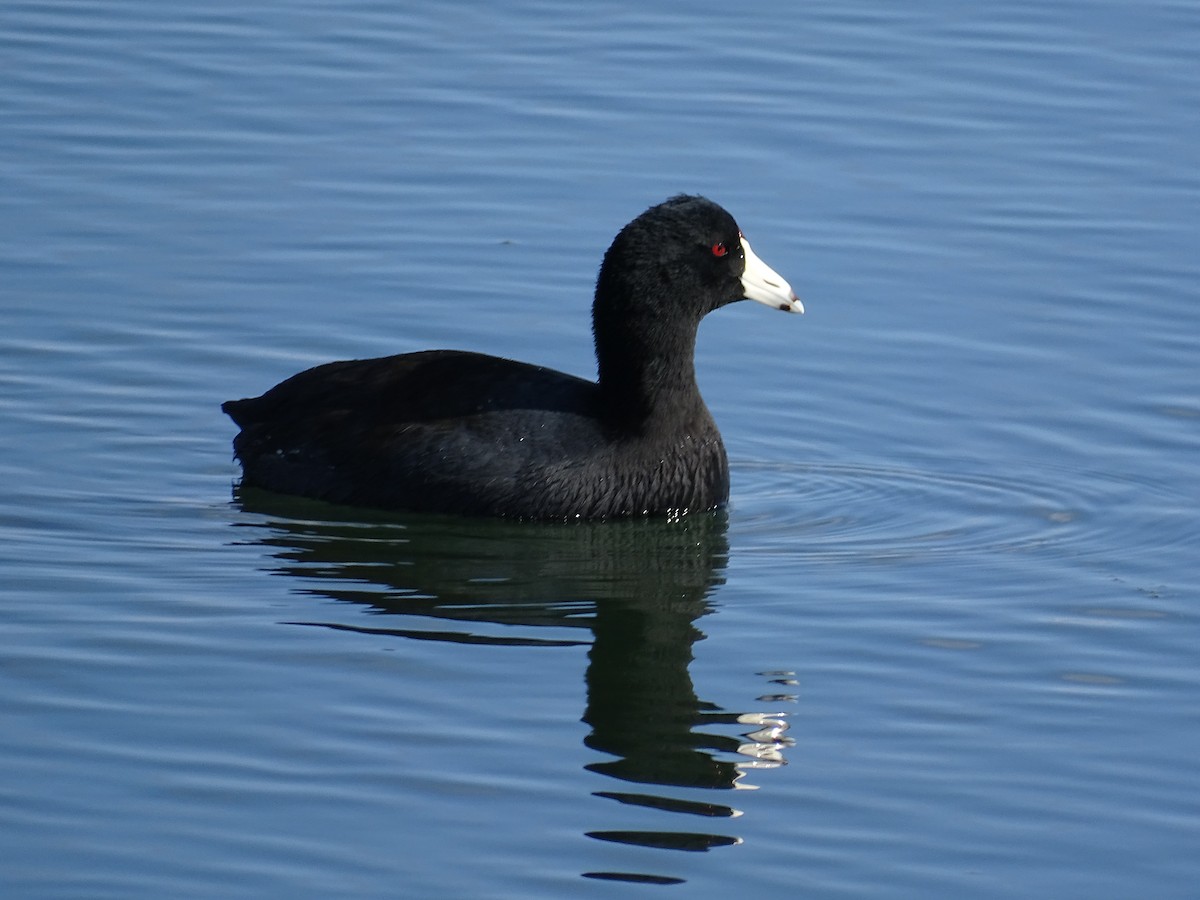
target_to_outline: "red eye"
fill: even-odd
[[[724,242],[717,242],[712,245],[711,250],[712,254],[716,257],[723,257],[728,254],[728,249]]]

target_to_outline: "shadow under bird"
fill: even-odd
[[[679,195],[645,211],[621,230],[604,256],[595,291],[592,320],[599,379],[591,381],[543,367],[473,352],[438,350],[324,364],[292,376],[258,397],[225,402],[221,407],[242,429],[233,441],[245,485],[342,504],[397,510],[538,519],[587,519],[651,515],[674,516],[717,508],[729,499],[728,461],[719,431],[698,390],[693,364],[698,325],[707,312],[747,298],[791,313],[805,310],[788,283],[755,255],[731,214],[705,197]]]

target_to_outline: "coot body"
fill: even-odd
[[[649,209],[622,229],[605,255],[594,296],[593,327],[599,375],[595,382],[534,365],[476,353],[442,350],[324,364],[297,374],[258,397],[227,402],[221,407],[242,429],[233,442],[247,485],[344,504],[389,509],[539,519],[599,518],[642,515],[677,515],[719,507],[729,498],[728,463],[720,435],[696,385],[693,358],[698,325],[705,313],[746,297],[787,311],[804,312],[789,284],[754,255],[731,215],[703,197],[680,195]]]

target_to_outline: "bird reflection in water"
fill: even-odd
[[[694,644],[704,636],[695,623],[711,609],[708,597],[721,584],[729,555],[724,512],[687,516],[674,521],[638,519],[593,523],[544,524],[379,513],[339,508],[242,488],[236,499],[252,517],[237,523],[253,529],[253,542],[270,548],[280,572],[305,579],[305,591],[368,607],[373,612],[439,620],[438,628],[369,627],[341,622],[292,623],[416,639],[497,645],[560,646],[590,642],[583,721],[592,728],[585,744],[608,757],[589,764],[587,769],[627,784],[629,789],[594,791],[595,798],[697,819],[735,818],[742,813],[728,804],[670,795],[670,789],[749,789],[748,772],[783,766],[787,726],[784,713],[732,713],[697,698],[689,671]],[[586,833],[597,840],[657,849],[704,851],[741,842],[738,836],[707,830],[665,828],[661,830],[595,830]],[[672,884],[681,879],[659,874],[609,871],[582,873],[590,878]],[[520,635],[494,633],[497,625],[522,626]],[[786,685],[787,673],[762,673]],[[777,691],[770,699],[781,702],[791,697]],[[538,635],[544,627],[556,636]]]

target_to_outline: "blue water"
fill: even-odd
[[[689,4],[445,3],[408,10],[370,3],[122,2],[0,6],[0,636],[0,894],[7,898],[414,897],[522,898],[672,896],[1188,898],[1199,880],[1200,585],[1200,116],[1200,8],[1184,2],[942,3]],[[642,209],[678,191],[704,192],[731,210],[762,257],[796,286],[809,312],[800,319],[743,303],[714,314],[701,329],[698,376],[731,455],[732,504],[717,516],[565,527],[372,514],[239,491],[221,400],[253,394],[315,362],[441,346],[481,350],[591,375],[588,305],[598,260],[615,232]]]

